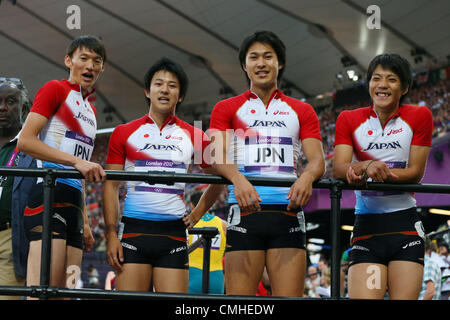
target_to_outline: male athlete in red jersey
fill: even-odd
[[[285,68],[285,47],[281,40],[272,32],[262,31],[251,35],[243,41],[239,54],[240,63],[249,81],[250,89],[240,95],[219,102],[213,109],[210,125],[213,143],[220,155],[228,154],[241,173],[246,176],[279,177],[293,177],[297,179],[291,188],[269,187],[256,187],[260,199],[253,199],[253,206],[232,205],[228,219],[227,244],[225,259],[226,294],[255,295],[259,281],[266,265],[274,296],[302,296],[305,276],[306,255],[305,250],[305,225],[303,211],[300,207],[306,205],[312,194],[312,184],[324,174],[325,166],[318,118],[311,105],[284,95],[278,88],[278,82]],[[301,147],[308,162],[301,175],[297,178],[296,169]],[[239,204],[239,200],[230,192],[230,204]]]
[[[106,55],[103,43],[94,36],[83,36],[76,39],[69,45],[65,59],[65,64],[69,71],[69,78],[59,81],[55,80],[47,83],[39,90],[19,137],[18,148],[33,157],[42,160],[42,166],[54,168],[74,168],[81,172],[87,181],[99,182],[107,176],[100,165],[89,161],[93,151],[96,132],[96,109],[89,103],[88,99],[99,76],[104,70]],[[52,219],[52,257],[50,286],[66,287],[66,268],[81,265],[83,243],[88,248],[93,246],[93,239],[85,212],[84,193],[84,181],[76,179],[56,179],[54,213]],[[25,227],[30,241],[30,247],[28,259],[27,286],[38,285],[40,277],[42,226],[43,196],[42,179],[38,183],[31,196],[25,212]]]
[[[340,113],[336,125],[334,161],[334,177],[347,180],[349,184],[360,185],[368,181],[410,183],[419,183],[423,176],[432,141],[432,115],[428,108],[402,104],[402,100],[411,87],[412,79],[409,62],[396,54],[383,54],[374,58],[369,66],[366,78],[370,95],[373,102],[371,106]],[[363,191],[356,191],[355,223],[351,241],[352,248],[349,254],[348,290],[350,298],[359,298],[382,299],[388,287],[390,299],[417,299],[421,288],[424,258],[424,233],[421,221],[416,211],[416,202],[412,193],[389,191]]]
[[[104,213],[107,230],[108,261],[117,271],[116,290],[148,291],[152,280],[156,292],[188,292],[188,256],[186,230],[186,225],[191,226],[186,220],[186,205],[184,201],[184,183],[175,183],[171,185],[158,184],[150,185],[145,182],[128,182],[123,214],[118,235],[117,222],[119,214],[118,193],[119,181],[106,181],[104,192]],[[163,171],[181,173],[186,173],[192,163],[199,164],[205,172],[219,174],[232,181],[237,175],[236,190],[250,190],[254,189],[245,178],[240,180],[238,171],[212,170],[204,155],[210,139],[200,130],[174,116],[176,108],[183,100],[188,88],[188,79],[181,66],[167,58],[163,58],[153,64],[146,73],[144,90],[149,106],[148,112],[142,117],[129,123],[117,127],[111,135],[105,169],[114,170],[139,171]],[[211,185],[195,210],[201,217],[219,196],[220,185]]]

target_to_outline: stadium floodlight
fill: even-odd
[[[447,210],[435,208],[430,208],[429,211],[429,213],[443,215],[449,215],[450,217],[450,210]]]
[[[342,230],[347,231],[353,231],[353,226],[347,225],[342,225],[341,228]]]

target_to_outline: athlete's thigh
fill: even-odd
[[[354,299],[383,299],[385,295],[387,286],[387,266],[375,263],[358,263],[350,266],[348,273],[348,288],[349,298]]]
[[[305,250],[294,248],[279,248],[277,249],[268,249],[266,257],[266,264],[273,296],[302,296],[303,292],[306,268],[306,254]]]
[[[153,270],[153,282],[156,292],[163,292],[184,293],[188,293],[189,281],[189,269],[168,268],[164,268],[156,267]]]
[[[65,286],[65,266],[66,244],[65,240],[61,239],[53,239],[52,241],[50,273],[50,286],[63,287]],[[27,265],[27,269],[26,282],[27,286],[36,286],[40,285],[41,272],[41,256],[42,240],[37,240],[35,241],[31,241],[29,247],[29,251]],[[35,299],[30,297],[27,299]]]
[[[226,294],[237,295],[255,295],[256,293],[258,284],[261,279],[265,264],[266,251],[262,250],[240,250],[236,251],[225,252],[225,284]]]
[[[116,273],[116,278],[115,282],[116,286],[116,290],[129,291],[149,291],[152,277],[152,266],[148,264],[130,263],[125,263],[122,267],[122,271]]]
[[[395,300],[417,300],[419,296],[422,284],[423,270],[423,266],[419,263],[408,261],[391,261],[388,266],[388,276],[389,298]]]

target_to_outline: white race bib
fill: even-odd
[[[84,160],[89,161],[92,155],[93,149],[94,147],[94,143],[93,139],[80,133],[73,131],[66,131],[65,135],[62,140],[61,145],[61,151],[71,154],[80,158]]]
[[[292,137],[273,137],[269,136],[267,137],[246,137],[245,142],[245,155],[244,164],[246,172],[255,171],[286,172],[290,173],[294,171],[294,159]]]

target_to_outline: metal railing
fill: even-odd
[[[0,167],[0,176],[7,176],[43,177],[44,201],[40,286],[28,287],[0,287],[0,295],[8,294],[13,295],[22,295],[47,299],[53,297],[69,297],[111,299],[168,298],[191,298],[212,299],[214,295],[201,295],[201,296],[181,294],[147,293],[123,291],[90,290],[49,287],[50,279],[51,235],[51,210],[53,202],[53,194],[56,178],[83,178],[77,170],[50,169],[32,169]],[[340,299],[340,228],[341,224],[340,203],[343,189],[356,190],[398,191],[428,193],[443,193],[450,194],[450,185],[436,184],[403,184],[369,183],[365,186],[358,187],[347,185],[344,181],[333,179],[322,179],[313,184],[313,188],[329,189],[331,202],[330,217],[331,226],[330,230],[331,246],[331,299]],[[161,184],[172,185],[176,182],[181,182],[195,184],[232,184],[226,179],[219,176],[204,174],[179,174],[167,172],[134,172],[106,170],[107,180],[145,181],[150,184]],[[289,187],[295,182],[296,178],[280,178],[246,177],[253,185],[268,186]],[[220,299],[246,299],[245,297],[225,296]]]

